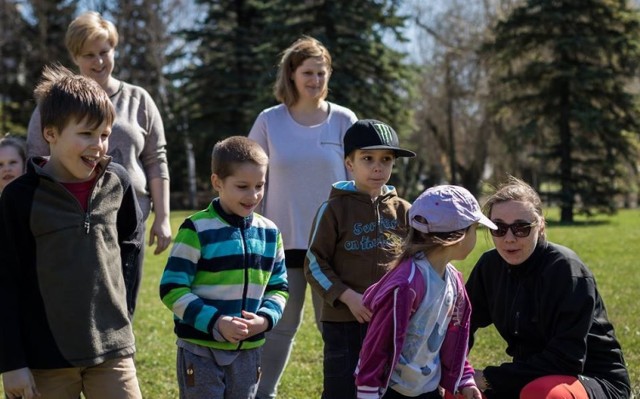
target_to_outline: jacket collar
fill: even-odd
[[[246,217],[242,217],[238,215],[228,213],[224,211],[220,203],[219,197],[212,200],[212,205],[217,214],[219,214],[222,219],[230,225],[234,227],[246,229],[251,225],[253,218],[253,213]]]

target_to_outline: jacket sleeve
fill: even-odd
[[[159,293],[162,301],[179,319],[200,331],[209,334],[221,314],[218,308],[205,304],[203,300],[192,292],[192,287],[201,255],[201,244],[194,223],[188,218],[182,224],[176,236],[160,282]]]
[[[278,322],[281,318],[289,295],[288,290],[288,284],[285,263],[283,243],[281,233],[277,231],[276,255],[274,259],[274,264],[272,272],[266,288],[263,300],[260,308],[256,314],[266,317],[269,322],[269,326],[267,331],[271,330]]]
[[[169,180],[169,172],[167,160],[165,131],[160,111],[150,95],[146,90],[139,88],[141,91],[141,96],[137,113],[138,124],[146,131],[144,145],[139,157],[148,180],[159,178],[165,180]]]
[[[27,361],[24,351],[21,328],[21,302],[26,302],[25,291],[20,289],[19,282],[20,282],[19,271],[21,267],[19,252],[27,250],[22,242],[18,237],[24,237],[22,231],[24,227],[28,226],[28,222],[20,221],[17,212],[12,205],[18,201],[14,198],[10,198],[6,189],[4,194],[0,196],[0,301],[3,305],[2,320],[0,324],[0,373],[27,367]]]
[[[127,306],[130,315],[133,315],[136,300],[135,296],[139,283],[140,269],[141,265],[139,263],[140,252],[143,250],[142,245],[144,229],[141,210],[140,210],[134,189],[124,168],[119,166],[114,168],[114,172],[118,173],[123,183],[123,197],[120,208],[118,209],[117,220],[118,241],[120,249],[123,276],[126,288]]]
[[[416,292],[407,286],[397,286],[391,289],[386,289],[380,296],[373,299],[374,305],[372,311],[372,315],[360,353],[356,374],[357,399],[376,399],[381,397],[387,389],[391,374],[400,355],[405,341],[407,328],[412,312],[413,304],[416,299]]]
[[[334,269],[335,265],[333,264],[335,251],[339,236],[338,225],[338,221],[328,202],[324,202],[320,207],[317,212],[312,225],[311,235],[309,249],[306,256],[304,265],[305,277],[310,284],[313,290],[317,292],[326,302],[332,306],[336,306],[341,294],[347,290],[348,286],[344,284]]]

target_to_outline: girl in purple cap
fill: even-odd
[[[397,240],[391,249],[397,260],[392,268],[380,281],[369,288],[364,295],[364,304],[373,312],[356,371],[358,398],[367,399],[417,398],[421,399],[442,398],[444,389],[450,393],[459,393],[466,399],[481,399],[481,394],[474,380],[474,371],[467,359],[471,307],[461,275],[449,261],[465,259],[476,244],[476,228],[479,223],[496,230],[496,225],[483,215],[476,200],[470,192],[459,186],[443,185],[428,189],[416,199],[409,212],[410,232],[404,241]]]

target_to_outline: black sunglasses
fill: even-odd
[[[529,237],[532,227],[536,225],[536,222],[529,223],[527,222],[518,222],[511,224],[507,224],[499,222],[494,222],[497,227],[497,230],[490,230],[491,235],[495,237],[502,237],[506,235],[508,230],[510,229],[514,236],[520,238]]]

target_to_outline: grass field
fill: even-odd
[[[602,217],[589,219],[578,218],[575,224],[568,226],[559,225],[557,212],[552,211],[547,214],[549,239],[574,249],[595,274],[600,292],[604,299],[610,317],[622,346],[631,376],[633,391],[636,397],[640,397],[640,311],[638,291],[640,284],[640,275],[637,270],[640,258],[638,251],[640,240],[640,210],[626,210],[611,218]],[[158,297],[158,284],[168,253],[155,256],[147,249],[143,284],[135,319],[135,329],[138,351],[136,359],[139,378],[144,398],[152,399],[172,399],[178,397],[175,374],[175,339],[171,312],[163,306]],[[278,398],[283,399],[308,399],[320,397],[321,387],[322,342],[312,319],[312,308],[309,304],[305,310],[305,319],[297,336],[292,358],[281,383]],[[484,329],[478,334],[471,358],[472,364],[478,368],[505,360],[504,346],[493,329]],[[476,248],[466,261],[457,263],[457,267],[466,275],[482,251],[491,247],[490,238],[484,231],[479,234]],[[182,221],[190,212],[172,212],[172,220],[174,235]]]

